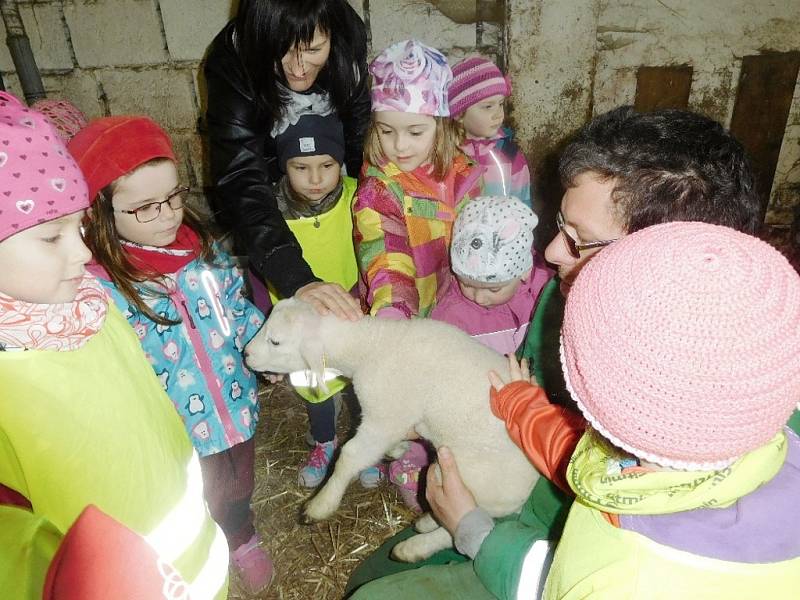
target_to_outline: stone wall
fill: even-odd
[[[634,99],[638,66],[690,64],[694,68],[689,106],[730,125],[742,56],[768,50],[785,52],[800,49],[800,3],[776,1],[754,3],[748,0],[671,0],[665,3],[648,0],[371,0],[349,0],[369,25],[372,56],[390,42],[412,36],[441,49],[453,61],[477,51],[507,66],[515,87],[511,115],[520,142],[534,166],[553,153],[561,141],[593,115]],[[70,99],[90,117],[133,112],[149,114],[170,130],[182,159],[182,176],[199,189],[207,181],[202,132],[205,91],[201,71],[202,59],[212,38],[233,13],[235,0],[22,0],[17,3],[49,96]],[[768,222],[788,225],[792,207],[800,204],[800,83],[794,95],[773,186]],[[9,91],[22,94],[7,47],[0,45],[0,71]],[[0,36],[6,37],[0,22]]]

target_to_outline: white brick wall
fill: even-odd
[[[509,46],[507,64],[514,86],[512,119],[519,140],[534,164],[592,115],[634,99],[637,66],[690,63],[694,69],[690,106],[729,124],[743,55],[757,53],[763,48],[781,51],[800,50],[800,3],[741,0],[676,0],[666,3],[638,0],[505,0]],[[49,96],[70,99],[90,117],[128,112],[148,113],[170,131],[183,154],[182,176],[207,184],[202,142],[197,125],[206,105],[202,61],[210,41],[233,14],[234,0],[24,0],[17,3]],[[483,24],[482,48],[477,46],[476,24],[455,24],[434,6],[444,2],[429,0],[347,0],[371,24],[372,56],[392,42],[413,36],[444,51],[452,63],[478,51],[495,58],[500,53],[504,29],[494,24]],[[800,87],[795,94],[778,165],[768,221],[787,224],[792,206],[800,203]],[[9,91],[22,94],[8,49],[0,42],[0,72]],[[447,0],[449,10],[463,2],[463,14],[474,8],[475,0]],[[0,40],[7,35],[0,20]]]

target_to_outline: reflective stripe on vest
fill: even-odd
[[[164,561],[171,563],[192,547],[201,534],[207,518],[206,508],[203,496],[202,474],[197,453],[194,450],[187,467],[187,479],[186,488],[181,499],[149,534],[144,538]],[[227,542],[219,526],[215,524],[215,535],[209,551],[208,557],[198,573],[190,584],[190,595],[193,600],[215,597],[226,581],[229,559]]]
[[[552,544],[546,540],[537,540],[531,547],[525,557],[522,566],[516,594],[517,600],[529,600],[542,598],[543,584],[552,559],[553,551]]]

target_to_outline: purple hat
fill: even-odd
[[[500,95],[506,97],[511,94],[511,86],[510,82],[493,62],[481,57],[470,57],[456,64],[452,69],[453,78],[448,90],[450,112],[453,117],[459,116],[471,106],[491,96]]]
[[[15,97],[0,91],[0,193],[0,241],[28,228],[87,208],[89,204],[87,185],[79,168],[66,149],[60,136],[45,116],[27,107]]]
[[[447,99],[447,89],[452,77],[452,72],[444,55],[436,49],[427,46],[416,40],[405,40],[391,45],[372,61],[368,69],[373,77],[371,95],[373,112],[382,111],[412,113],[433,116],[446,117],[450,115]]]

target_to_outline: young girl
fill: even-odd
[[[473,167],[459,149],[458,129],[448,116],[447,87],[452,75],[445,58],[440,52],[413,39],[394,44],[385,50],[369,65],[372,76],[372,119],[365,144],[366,168],[354,207],[356,253],[365,286],[364,295],[371,314],[387,318],[428,317],[435,305],[437,289],[450,271],[448,251],[453,223],[457,213],[470,198],[479,194],[481,187],[481,169]],[[428,464],[424,446],[414,441],[406,455],[390,466],[390,479],[399,485],[405,501],[416,507],[417,479],[421,465]]]
[[[523,341],[533,309],[543,287],[553,274],[533,248],[533,229],[537,223],[536,215],[518,199],[507,197],[479,197],[466,205],[456,219],[450,253],[454,276],[448,277],[441,287],[437,304],[430,316],[459,327],[485,345],[503,354],[514,353]]]
[[[562,358],[568,385],[587,422],[549,403],[543,390],[529,383],[525,368],[506,386],[493,374],[492,411],[506,422],[509,432],[543,474],[577,495],[546,582],[544,598],[793,598],[800,582],[800,526],[795,516],[800,484],[800,438],[785,425],[800,396],[800,279],[783,256],[765,242],[730,229],[708,224],[679,222],[650,227],[625,237],[586,263],[568,296],[562,335]]]
[[[241,350],[262,324],[263,315],[242,296],[242,276],[230,257],[215,245],[185,201],[188,189],[180,185],[170,138],[156,123],[145,117],[122,116],[96,119],[74,137],[68,146],[87,179],[92,206],[86,228],[86,240],[97,261],[97,274],[134,329],[163,388],[167,391],[201,457],[205,493],[211,513],[226,534],[232,558],[246,588],[254,592],[266,588],[274,570],[268,553],[260,547],[249,504],[253,489],[254,434],[258,413],[256,377],[244,367]]]
[[[279,168],[284,174],[274,189],[278,207],[303,250],[303,258],[322,281],[337,284],[345,290],[354,290],[358,279],[358,272],[352,240],[352,206],[357,180],[340,174],[345,152],[345,144],[341,120],[333,114],[321,115],[307,114],[286,125],[285,129],[275,137]],[[328,382],[329,393],[321,396],[317,386],[295,385],[295,389],[306,403],[314,446],[298,475],[298,484],[308,487],[317,487],[326,475],[336,448],[336,394],[348,393],[345,379],[338,378]],[[378,484],[382,473],[374,466],[360,473],[360,482],[367,488]],[[277,292],[271,289],[272,301],[278,301]]]
[[[473,57],[462,60],[453,67],[453,79],[448,88],[450,115],[463,126],[466,136],[461,148],[467,155],[485,168],[484,179],[484,194],[517,197],[528,206],[532,207],[530,172],[524,155],[514,143],[512,129],[503,126],[505,115],[504,106],[505,100],[511,93],[511,84],[494,63],[482,57]]]
[[[85,180],[57,134],[42,115],[25,107],[16,98],[0,92],[0,306],[0,483],[0,502],[32,512],[37,524],[5,542],[0,582],[5,598],[41,598],[46,566],[62,536],[90,503],[145,538],[159,555],[160,563],[171,562],[189,583],[191,598],[226,598],[228,558],[223,535],[210,519],[202,497],[202,480],[198,462],[182,426],[125,319],[84,266],[91,256],[81,237],[81,222],[89,202]],[[44,556],[45,561],[33,561],[35,555]]]

